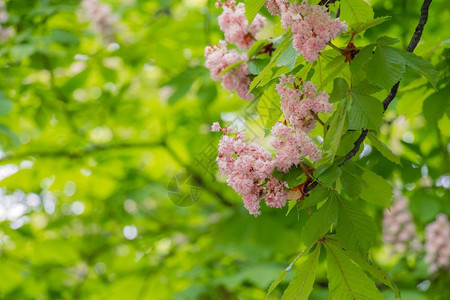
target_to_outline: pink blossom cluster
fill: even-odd
[[[9,16],[7,10],[6,5],[4,1],[0,0],[0,41],[4,41],[4,40],[8,39],[12,32],[11,28],[7,27],[4,27],[3,24],[7,22],[9,18]]]
[[[418,238],[412,215],[408,208],[408,200],[399,193],[399,191],[395,191],[396,201],[391,207],[391,211],[384,209],[383,228],[383,243],[394,246],[392,252],[402,254],[410,250],[416,252],[421,249],[421,244]]]
[[[115,30],[114,25],[116,18],[112,15],[110,6],[101,3],[97,0],[82,0],[81,4],[84,11],[86,15],[87,19],[92,20],[96,28],[108,41],[112,40],[112,36]]]
[[[312,62],[316,60],[321,50],[325,48],[328,42],[335,38],[348,29],[347,24],[340,20],[331,18],[330,14],[326,7],[314,4],[310,4],[306,1],[303,1],[300,6],[296,3],[290,3],[286,0],[267,0],[266,5],[270,13],[280,15],[283,29],[291,28],[293,35],[293,47],[302,54],[306,61]]]
[[[236,0],[228,0],[223,3],[220,1],[216,2],[216,7],[223,7],[223,12],[218,18],[218,22],[221,29],[224,33],[226,42],[235,44],[242,49],[249,49],[254,42],[254,39],[257,34],[265,25],[265,18],[258,14],[255,17],[250,25],[245,15],[245,7],[243,2],[236,5]]]
[[[263,198],[266,204],[271,207],[283,207],[286,203],[287,193],[286,188],[288,187],[286,183],[280,181],[273,176],[274,164],[271,154],[260,145],[253,142],[246,143],[244,133],[237,131],[234,137],[224,134],[219,143],[219,145],[217,161],[221,174],[228,176],[227,181],[228,185],[243,197],[244,205],[251,215],[258,216],[260,213],[260,203]],[[225,133],[230,133],[229,128],[221,129],[217,122],[212,125],[212,131],[221,131]]]
[[[426,240],[425,247],[427,254],[425,258],[425,261],[430,264],[429,269],[428,268],[429,273],[433,273],[440,269],[445,269],[450,270],[450,223],[447,216],[443,214],[439,214],[435,219],[437,220],[427,225],[426,230]]]
[[[300,81],[298,85],[294,76],[288,76],[282,75],[279,82],[276,86],[276,90],[281,99],[281,108],[286,118],[296,131],[302,131],[309,132],[315,127],[316,123],[314,116],[320,112],[323,113],[332,112],[333,106],[328,102],[329,96],[325,91],[317,92],[317,86],[307,80],[306,82]]]
[[[238,96],[247,100],[253,100],[254,96],[249,93],[250,78],[248,76],[250,72],[246,63],[248,59],[246,54],[237,52],[235,49],[229,50],[228,51],[226,41],[220,41],[218,46],[206,46],[205,53],[206,60],[205,65],[210,71],[210,75],[214,81],[221,81],[224,88],[230,91],[235,90]],[[245,62],[235,68],[228,71],[224,74],[220,75],[222,71],[231,65],[240,61],[244,61]]]
[[[270,145],[277,150],[274,158],[275,164],[278,170],[287,173],[292,165],[297,165],[302,161],[304,157],[308,156],[310,160],[316,161],[322,157],[319,150],[307,133],[303,131],[296,131],[291,127],[279,122],[273,126],[271,132],[272,136],[269,141]]]

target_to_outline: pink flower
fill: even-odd
[[[293,164],[297,166],[307,155],[312,160],[317,160],[321,158],[319,150],[315,145],[310,137],[303,131],[296,131],[291,127],[287,126],[280,122],[278,122],[273,127],[271,131],[272,135],[268,143],[274,148],[277,149],[275,156],[275,165],[279,171],[287,173]]]
[[[429,268],[428,270],[430,274],[435,272],[439,269],[445,269],[450,270],[450,223],[447,216],[443,214],[439,214],[435,219],[437,220],[427,225],[425,232],[426,232],[426,239],[425,248],[427,252],[425,259],[426,262],[430,264]]]
[[[310,132],[315,126],[317,124],[313,114],[332,112],[333,106],[328,102],[329,96],[326,92],[322,91],[317,94],[317,86],[316,86],[310,82],[304,82],[300,81],[301,86],[295,84],[296,78],[292,75],[288,77],[282,75],[279,82],[276,86],[276,90],[281,99],[281,107],[286,119],[293,127],[297,131],[301,131]],[[289,85],[293,85],[293,87],[287,86]]]
[[[248,100],[253,100],[254,96],[249,93],[250,78],[248,76],[250,72],[246,63],[248,59],[246,54],[237,52],[235,49],[229,50],[228,51],[226,41],[220,41],[218,46],[207,46],[205,49],[205,54],[206,60],[205,65],[210,71],[210,75],[214,81],[221,81],[224,88],[230,91],[235,90],[239,97]],[[229,66],[239,61],[243,61],[245,62],[222,75],[219,74]]]
[[[81,4],[83,8],[86,15],[87,19],[92,20],[97,30],[102,33],[104,37],[108,40],[112,40],[112,36],[115,30],[114,25],[116,18],[112,15],[110,6],[103,4],[99,3],[98,0],[82,0]]]
[[[213,132],[217,132],[221,130],[221,128],[218,122],[214,122],[211,127],[211,131]]]
[[[409,250],[416,252],[422,248],[416,232],[416,228],[411,213],[408,208],[408,199],[401,195],[400,191],[396,190],[394,193],[396,199],[395,203],[391,207],[391,211],[384,209],[383,228],[383,240],[385,244],[393,245],[393,253],[403,253]]]
[[[308,62],[312,62],[316,60],[321,50],[325,48],[328,42],[335,38],[348,29],[346,23],[337,19],[332,19],[326,7],[308,3],[307,1],[303,1],[300,7],[297,3],[291,3],[287,9],[284,1],[277,0],[273,1],[268,1],[271,13],[281,14],[282,27],[285,29],[291,28],[293,35],[293,47],[302,54]]]
[[[237,132],[234,138],[227,135],[223,136],[219,143],[218,156],[216,160],[219,166],[219,169],[222,174],[227,176],[227,184],[243,197],[244,205],[251,215],[258,216],[260,213],[260,203],[262,199],[265,199],[266,204],[271,207],[282,207],[286,204],[287,192],[287,184],[276,179],[272,174],[275,164],[270,153],[261,146],[255,143],[246,143],[243,133]]]
[[[258,14],[256,16],[249,27],[248,21],[245,15],[245,7],[243,2],[236,5],[236,0],[228,0],[223,3],[220,1],[216,2],[216,7],[223,7],[223,12],[218,18],[219,25],[225,36],[225,40],[230,43],[236,44],[240,49],[249,49],[254,42],[254,38],[265,24],[265,18]]]

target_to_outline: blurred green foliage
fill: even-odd
[[[218,175],[214,161],[218,138],[208,132],[213,121],[246,117],[257,109],[225,91],[210,79],[208,71],[202,66],[204,45],[216,44],[221,37],[216,21],[217,13],[213,1],[197,0],[174,1],[107,0],[115,17],[113,38],[105,38],[83,13],[79,1],[45,0],[6,0],[9,19],[3,26],[13,30],[0,49],[0,140],[2,151],[0,178],[0,299],[263,299],[270,284],[301,250],[299,218],[305,218],[304,212],[285,217],[286,210],[264,209],[262,215],[255,219],[244,210],[240,199]],[[402,167],[398,167],[374,149],[365,152],[361,161],[368,168],[401,187],[408,198],[420,234],[437,213],[450,214],[449,165],[450,109],[448,103],[449,54],[448,25],[450,10],[445,1],[434,1],[431,6],[429,21],[416,53],[430,60],[440,73],[446,89],[436,91],[414,72],[407,71],[398,95],[388,111],[381,138],[400,158]],[[403,299],[449,299],[449,277],[441,274],[429,277],[422,256],[392,257],[379,240],[371,257],[389,273],[402,291]],[[421,2],[416,0],[372,0],[376,16],[393,16],[390,20],[367,32],[365,38],[372,41],[381,35],[396,36],[404,49],[418,20]],[[192,174],[190,182],[201,190],[197,203],[186,207],[176,206],[168,197],[168,183],[178,174]],[[327,280],[321,252],[315,288],[310,299],[327,299]],[[383,210],[367,205],[380,230]],[[281,28],[270,26],[263,34],[269,36],[279,34]],[[282,289],[278,288],[271,295],[275,299],[280,297]],[[293,275],[289,273],[281,284],[285,287]],[[385,289],[386,299],[393,299],[393,294]]]

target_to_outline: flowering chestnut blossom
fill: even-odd
[[[318,149],[310,137],[303,131],[296,131],[291,127],[279,122],[273,126],[271,132],[272,136],[269,141],[269,143],[273,148],[277,149],[276,154],[274,159],[276,168],[280,171],[287,173],[292,165],[298,165],[306,155],[311,160],[315,161],[321,158],[321,155]]]
[[[410,250],[416,252],[421,249],[421,245],[417,235],[415,224],[414,224],[412,215],[408,208],[408,199],[401,195],[399,191],[395,191],[394,194],[397,200],[391,207],[391,211],[384,209],[383,228],[383,239],[384,243],[394,246],[392,252],[402,254]]]
[[[249,49],[254,42],[254,39],[257,34],[265,25],[265,18],[258,14],[255,17],[250,25],[245,15],[245,7],[243,2],[236,5],[236,0],[228,0],[223,3],[220,1],[215,2],[217,8],[223,7],[223,12],[218,18],[218,22],[221,29],[224,33],[226,42],[235,44],[242,49]]]
[[[296,3],[290,3],[285,0],[267,0],[266,5],[271,14],[276,14],[281,16],[282,28],[287,29],[290,27],[293,34],[293,47],[303,55],[306,61],[312,62],[316,60],[321,50],[325,48],[328,42],[335,38],[348,29],[347,24],[340,20],[331,18],[330,14],[326,7],[314,4],[310,4],[306,1],[303,1],[300,6]]]
[[[209,69],[211,77],[215,81],[221,81],[223,87],[229,91],[235,90],[238,96],[247,100],[253,100],[254,96],[249,93],[250,78],[248,76],[250,72],[246,63],[248,59],[246,54],[237,52],[235,49],[229,50],[228,51],[226,41],[219,41],[219,45],[215,46],[207,46],[205,50],[205,55],[206,59],[205,66]],[[229,66],[239,61],[243,61],[245,62],[222,75],[219,74]]]
[[[249,213],[255,216],[260,215],[260,202],[264,197],[266,205],[273,207],[282,207],[286,204],[287,194],[287,184],[273,177],[274,163],[270,153],[261,146],[253,142],[246,143],[244,134],[241,132],[236,132],[236,136],[232,137],[224,134],[230,130],[222,130],[213,123],[213,130],[225,132],[219,143],[218,156],[216,160],[218,164],[221,174],[228,176],[227,181],[228,185],[234,189],[238,194],[242,195],[244,204]]]
[[[426,238],[425,249],[427,253],[425,259],[426,262],[430,264],[429,268],[428,270],[430,274],[435,272],[439,269],[445,269],[450,272],[450,223],[447,216],[443,214],[439,214],[435,219],[437,220],[427,225],[426,230]]]
[[[83,0],[81,4],[84,11],[87,19],[92,20],[97,30],[102,33],[102,34],[108,41],[112,40],[112,36],[115,30],[114,27],[114,23],[116,20],[114,16],[112,15],[110,6],[101,3],[97,0]]]
[[[328,102],[329,96],[326,92],[322,91],[317,94],[317,86],[310,82],[309,81],[305,82],[300,81],[300,86],[296,82],[296,78],[292,75],[287,77],[283,74],[279,82],[276,86],[276,90],[281,99],[281,108],[286,118],[296,131],[301,131],[310,132],[315,126],[317,124],[313,114],[332,112],[333,106]]]

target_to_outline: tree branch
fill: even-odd
[[[419,42],[423,32],[424,27],[427,22],[428,18],[429,7],[432,1],[433,0],[424,0],[421,9],[421,14],[419,22],[411,39],[409,44],[406,49],[407,52],[413,52]],[[341,166],[346,162],[356,155],[360,148],[360,147],[367,135],[368,131],[367,129],[363,129],[361,134],[355,142],[352,151],[348,152],[343,161],[338,165]],[[384,99],[383,104],[384,111],[386,111],[388,107],[395,97],[397,93],[400,81],[392,87],[388,96]]]

